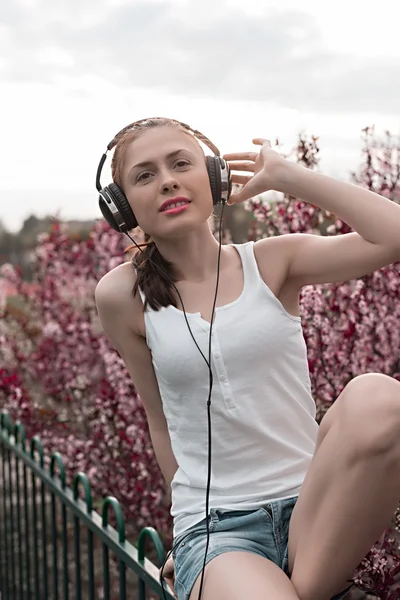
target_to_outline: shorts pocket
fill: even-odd
[[[269,505],[267,505],[265,506],[260,508],[258,512],[264,517],[268,525],[272,525],[273,523],[273,516],[272,511]]]

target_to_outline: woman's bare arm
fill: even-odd
[[[143,317],[143,306],[140,298],[133,298],[131,293],[134,275],[130,265],[124,264],[110,272],[100,280],[96,288],[95,296],[98,313],[105,333],[120,355],[130,375],[145,408],[152,443],[157,460],[164,477],[169,487],[178,467],[175,457],[172,452],[171,443],[158,386],[151,359],[151,354],[144,337],[140,333],[138,324]]]

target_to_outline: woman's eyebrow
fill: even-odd
[[[151,166],[154,164],[154,161],[148,160],[149,161],[145,161],[135,164],[132,168],[130,172],[131,173],[135,168]],[[184,151],[190,153],[190,151],[186,149],[179,149],[171,152],[166,155],[167,160],[168,159],[172,158],[180,153]]]

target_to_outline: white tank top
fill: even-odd
[[[260,276],[254,254],[254,242],[234,246],[243,260],[244,286],[241,295],[235,301],[217,308],[212,335],[212,368],[214,379],[211,404],[212,459],[210,507],[231,510],[256,510],[270,501],[297,496],[314,452],[318,427],[315,418],[315,404],[311,394],[306,348],[300,318],[289,314]],[[171,514],[174,519],[174,536],[178,535],[205,517],[208,436],[207,423],[207,402],[209,386],[208,368],[191,338],[182,311],[172,305],[154,312],[150,307],[145,313],[146,335],[159,388],[174,454],[179,466],[172,482],[172,501]],[[196,341],[204,354],[208,358],[209,324],[199,313],[186,313]]]

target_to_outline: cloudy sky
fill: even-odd
[[[300,129],[320,136],[323,172],[343,177],[360,162],[360,129],[369,124],[398,133],[400,125],[400,48],[398,33],[400,2],[396,0],[363,3],[359,0],[325,0],[78,0],[0,0],[0,217],[10,230],[17,230],[28,215],[60,214],[63,218],[91,218],[99,216],[94,182],[97,165],[105,146],[118,130],[131,121],[150,116],[168,116],[184,120],[213,139],[223,152],[251,149],[251,139],[256,136],[279,138],[288,147],[294,144]],[[109,170],[105,170],[104,181],[108,182]]]

